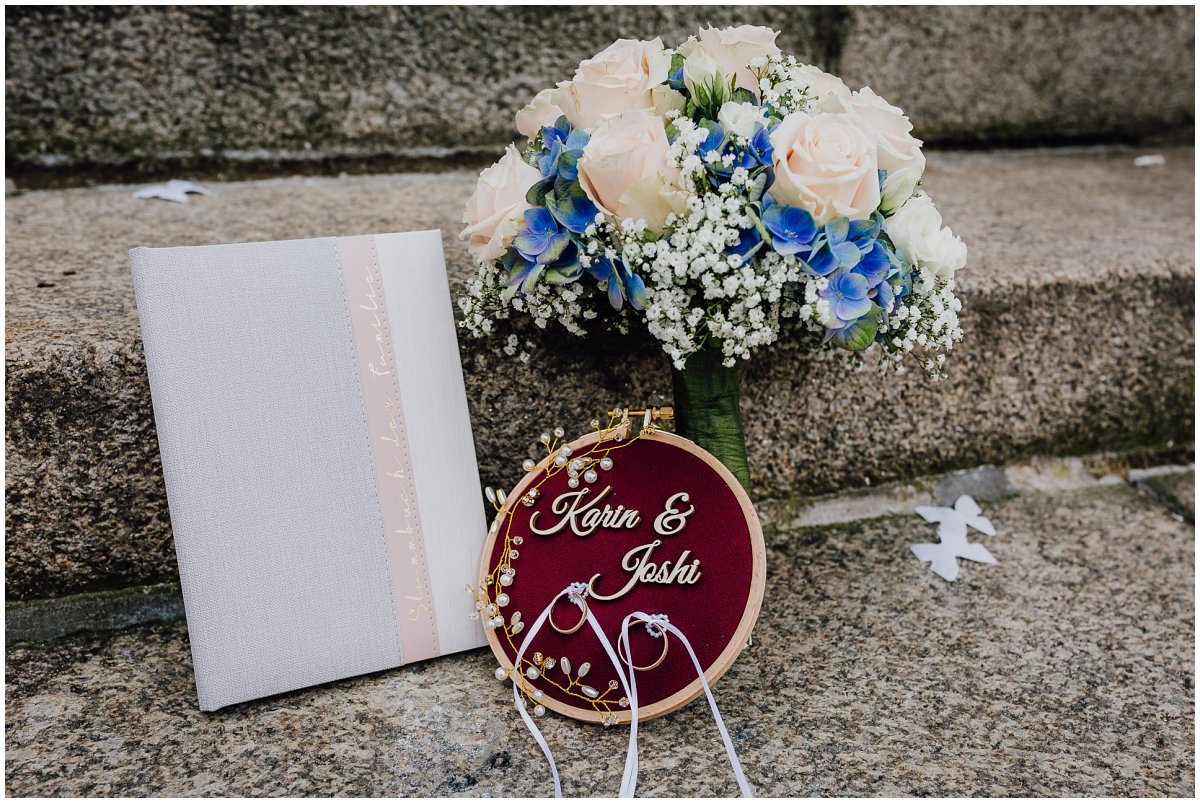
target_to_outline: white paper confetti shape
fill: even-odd
[[[989,564],[996,564],[996,560],[983,544],[967,543],[968,526],[991,537],[997,534],[990,521],[982,515],[982,510],[970,496],[962,495],[956,501],[954,507],[918,507],[915,511],[927,521],[938,524],[939,544],[927,543],[911,545],[910,549],[920,562],[930,562],[932,571],[948,581],[955,581],[958,574],[958,557]]]
[[[210,191],[190,181],[173,179],[163,184],[152,185],[136,191],[131,195],[135,199],[143,200],[152,199],[160,199],[180,203],[187,203],[187,193],[195,193],[205,195],[211,195]]]

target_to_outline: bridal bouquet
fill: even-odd
[[[919,189],[926,161],[905,114],[866,87],[852,92],[841,80],[780,52],[771,29],[746,25],[723,29],[706,28],[672,51],[653,41],[619,40],[578,67],[573,79],[541,92],[516,115],[516,127],[528,141],[482,172],[464,213],[464,236],[480,269],[461,303],[465,327],[479,336],[492,334],[494,322],[520,312],[542,328],[553,324],[582,337],[596,323],[625,330],[642,323],[674,363],[678,430],[719,456],[749,488],[734,365],[783,337],[816,350],[880,353],[880,364],[902,370],[907,357],[933,376],[941,376],[945,353],[961,337],[954,277],[966,260],[966,247],[946,226],[931,199]]]

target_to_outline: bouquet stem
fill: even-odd
[[[738,369],[722,366],[723,355],[720,349],[705,348],[689,355],[683,371],[673,369],[673,386],[676,432],[694,442],[717,457],[735,476],[749,494],[752,488],[739,405],[740,389]]]

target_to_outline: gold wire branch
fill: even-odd
[[[608,424],[603,427],[597,419],[591,424],[600,437],[586,452],[573,456],[560,467],[550,458],[560,450],[564,439],[557,429],[552,437],[540,439],[547,452],[540,478],[525,493],[525,499],[532,493],[536,496],[544,483],[578,460],[576,474],[582,474],[610,454],[637,441],[644,432],[656,429],[655,420],[673,420],[674,412],[672,407],[651,408],[637,410],[617,408],[608,412]],[[577,668],[575,673],[567,673],[568,682],[565,686],[545,674],[555,665],[555,659],[536,653],[533,657],[524,656],[504,677],[515,676],[524,704],[530,707],[537,704],[533,695],[536,690],[528,680],[526,672],[531,668],[537,669],[537,676],[567,695],[588,703],[598,712],[612,714],[614,704],[623,703],[610,697],[614,690],[611,684],[603,689],[595,689],[597,696],[588,696],[577,690],[584,686]],[[513,515],[505,493],[487,488],[485,493],[497,512],[494,529],[502,516],[505,520],[504,544],[500,557],[478,590],[467,587],[475,598],[477,609],[485,615],[488,608],[494,605],[498,616],[502,607],[494,601],[504,592],[505,587],[500,581],[502,570],[511,565]],[[502,631],[514,655],[518,650],[512,630],[517,625],[510,622],[510,618],[501,615],[503,622]],[[644,417],[642,429],[628,438],[623,435],[632,433],[631,416]]]

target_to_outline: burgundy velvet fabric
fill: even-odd
[[[637,583],[628,594],[610,602],[588,598],[590,608],[616,649],[621,621],[630,612],[665,613],[687,636],[706,672],[731,640],[743,616],[751,588],[753,557],[748,525],[735,494],[704,460],[667,442],[642,439],[613,452],[614,468],[601,474],[586,502],[610,484],[613,490],[601,503],[639,510],[641,520],[636,529],[600,530],[582,538],[568,529],[548,537],[530,532],[530,514],[542,510],[537,523],[543,529],[562,518],[551,513],[550,504],[561,494],[570,491],[564,471],[544,483],[536,506],[515,505],[511,535],[522,535],[513,586],[507,589],[511,602],[504,610],[506,617],[519,610],[528,629],[552,597],[573,582],[587,583],[598,572],[597,592],[608,595],[622,588],[632,574],[621,567],[628,550],[662,538],[649,560],[657,565],[669,560],[673,567],[685,549],[691,552],[685,562],[700,559],[701,578],[693,585]],[[574,670],[586,661],[592,666],[583,682],[602,693],[617,676],[598,639],[587,625],[572,635],[562,635],[546,624],[524,653],[530,659],[537,650],[558,660],[567,655]],[[671,643],[666,661],[656,669],[636,673],[640,706],[666,699],[697,679],[686,649],[670,634]],[[664,536],[654,533],[654,523],[670,497],[683,490],[690,498],[676,507],[696,507],[680,534]],[[662,640],[651,638],[643,626],[630,627],[634,662],[639,665],[651,664],[661,652]],[[555,606],[554,620],[565,629],[579,620],[579,609],[563,600]],[[540,679],[533,684],[549,696],[575,706],[589,707]],[[503,546],[503,523],[489,565],[495,566]],[[566,677],[556,665],[547,676],[566,686]],[[501,634],[500,640],[511,662],[516,653]],[[625,692],[618,688],[609,699],[618,700]],[[526,633],[519,633],[513,640],[519,646]]]

